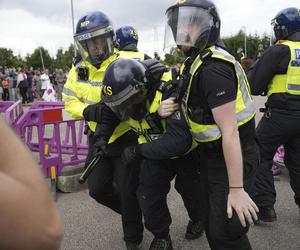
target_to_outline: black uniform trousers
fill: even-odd
[[[273,163],[273,158],[278,147],[283,143],[285,150],[285,154],[284,161],[290,176],[290,185],[295,194],[294,198],[297,205],[300,207],[300,111],[290,111],[278,110],[274,109],[270,113],[268,118],[265,114],[259,123],[257,129],[257,134],[259,142],[261,157],[261,162],[258,169],[252,194],[253,199],[259,207],[272,206],[275,204],[276,198],[276,194],[273,175],[271,170]]]
[[[202,183],[204,183],[205,191],[204,190],[205,200],[202,205],[205,212],[205,231],[211,250],[248,250],[252,249],[250,243],[246,234],[249,229],[249,225],[244,228],[241,224],[236,213],[234,211],[232,219],[228,219],[227,212],[227,203],[229,190],[228,187],[228,176],[225,161],[222,153],[215,154],[212,149],[200,144],[198,148],[199,156],[201,160],[201,170],[200,174]],[[259,151],[257,143],[254,139],[242,145],[244,173],[244,188],[247,193],[252,187],[256,170],[259,163]],[[220,141],[219,150],[222,150],[221,143]]]
[[[143,228],[142,215],[136,195],[136,190],[138,185],[139,171],[139,166],[134,166],[135,162],[131,167],[124,166],[119,155],[117,156],[107,156],[99,162],[88,178],[89,195],[99,203],[109,208],[122,215],[122,223],[124,235],[124,240],[127,242],[140,243],[143,238]],[[92,136],[90,136],[89,147],[89,151],[86,162],[87,165],[93,158],[94,144]]]
[[[201,205],[200,184],[199,172],[197,168],[198,165],[193,152],[183,157],[177,159],[163,160],[151,160],[147,159],[142,162],[140,176],[140,181],[137,193],[140,204],[144,217],[145,226],[156,238],[167,238],[169,234],[169,227],[171,223],[171,218],[167,203],[167,195],[170,189],[170,185],[173,178],[176,177],[175,182],[175,188],[181,196],[189,216],[192,221],[198,221],[202,219],[202,216],[200,206]]]

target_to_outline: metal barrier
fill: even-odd
[[[5,102],[0,102],[0,111],[4,112],[6,121],[15,131],[29,148],[32,152],[38,152],[39,156],[39,161],[45,176],[50,177],[52,184],[52,189],[56,188],[56,177],[60,175],[62,170],[65,166],[71,166],[83,163],[86,157],[88,149],[88,144],[86,136],[83,135],[84,127],[84,120],[63,119],[64,106],[62,102],[35,102],[27,111],[23,112],[21,101],[15,103]]]

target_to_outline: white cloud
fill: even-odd
[[[0,46],[10,48],[17,54],[24,56],[28,53],[32,53],[35,48],[42,46],[48,50],[51,56],[54,56],[57,49],[61,47],[66,48],[69,46],[72,41],[72,27],[70,23],[66,22],[58,21],[54,18],[38,17],[34,16],[30,13],[24,10],[19,9],[11,10],[2,10],[0,12],[0,22],[6,24],[1,27],[1,35]]]
[[[72,42],[72,30],[70,0],[28,0],[24,1],[16,0],[0,0],[0,21],[1,25],[0,46],[10,48],[17,54],[20,53],[23,57],[27,53],[32,53],[36,47],[41,46],[46,47],[52,56],[53,56],[59,47],[67,48]],[[143,0],[83,0],[79,1],[73,0],[74,4],[75,24],[79,17],[89,11],[96,10],[102,11],[108,15],[116,28],[122,25],[133,25],[139,32],[140,37],[139,48],[152,56],[155,45],[154,40],[157,40],[160,54],[163,54],[162,50],[164,30],[164,15],[167,7],[175,3],[175,0],[153,0],[149,1]],[[237,0],[213,0],[216,4],[218,8],[222,22],[221,33],[222,36],[229,36],[235,34],[245,25],[247,33],[256,34],[271,33],[270,21],[281,9],[294,6],[299,6],[299,0],[253,0],[249,1]],[[154,30],[156,26],[158,38],[154,39]]]

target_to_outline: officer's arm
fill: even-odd
[[[0,132],[1,136],[0,145],[0,156],[1,160],[0,169],[0,232],[1,238],[0,245],[0,249],[40,249],[51,250],[58,249],[63,236],[63,224],[56,205],[53,201],[39,167],[34,160],[29,152],[2,120],[0,120]]]
[[[154,159],[167,159],[184,155],[191,147],[192,143],[192,137],[189,131],[189,129],[182,111],[178,109],[173,115],[169,116],[166,120],[167,123],[166,128],[166,132],[159,138],[148,143],[141,145],[141,153],[145,158]]]
[[[64,100],[65,109],[70,116],[76,119],[84,118],[83,117],[83,111],[88,105],[81,101],[80,98],[81,98],[79,94],[80,92],[81,86],[80,88],[80,83],[77,82],[77,74],[76,69],[73,65],[72,68],[69,73],[67,81],[63,89],[62,96],[63,102]]]
[[[112,136],[115,129],[118,125],[119,125],[120,121],[118,118],[110,108],[103,103],[100,103],[101,107],[101,123],[97,123],[96,131],[95,132],[94,137],[97,139],[101,138],[105,141],[108,142],[110,137]]]
[[[251,90],[252,95],[266,95],[268,85],[271,81],[275,74],[282,74],[286,73],[287,68],[290,58],[290,54],[289,47],[285,45],[276,45],[269,48],[262,56],[249,70],[247,74]]]

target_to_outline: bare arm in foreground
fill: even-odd
[[[27,149],[4,122],[0,119],[0,160],[1,158],[0,168],[0,249],[37,249],[50,250],[58,249],[63,236],[63,223],[57,208],[49,192],[44,179],[38,166]]]

